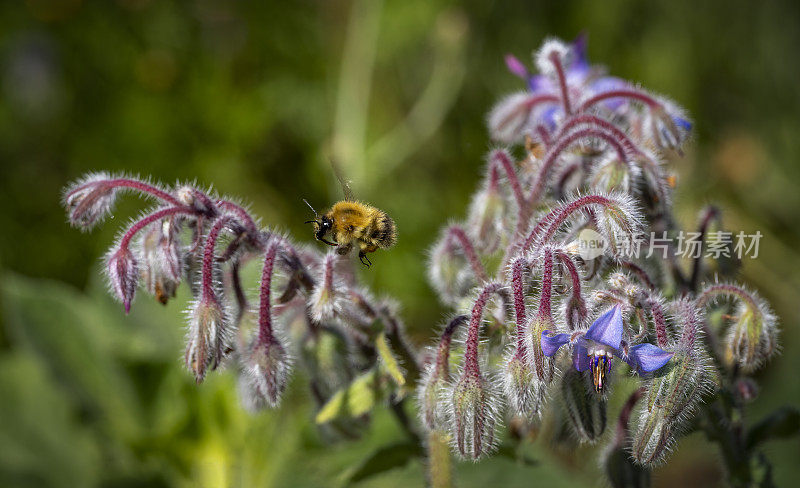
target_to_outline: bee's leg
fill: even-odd
[[[338,255],[344,255],[348,254],[351,250],[353,246],[352,247],[352,243],[351,243],[344,245],[339,245],[341,246],[337,247],[336,251]]]
[[[371,262],[364,251],[363,250],[359,252],[359,258],[362,264],[369,268],[372,263]]]

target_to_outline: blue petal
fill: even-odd
[[[687,120],[680,117],[675,116],[673,119],[674,123],[679,127],[686,131],[691,131],[692,127],[692,123]]]
[[[584,371],[589,369],[589,361],[588,352],[587,348],[579,342],[575,346],[573,350],[573,364],[576,370],[580,372]]]
[[[585,335],[586,338],[611,347],[615,349],[619,349],[622,339],[623,326],[621,310],[621,306],[617,305],[599,317],[591,326]]]
[[[553,356],[560,347],[568,343],[571,335],[563,333],[550,336],[546,335],[551,331],[546,330],[542,332],[541,341],[541,346],[543,353],[547,356]]]
[[[674,353],[665,351],[654,345],[648,343],[644,343],[631,347],[627,361],[632,367],[641,372],[651,372],[657,370],[665,365],[672,357]]]
[[[533,75],[528,78],[528,87],[531,92],[535,93],[543,91],[548,90],[553,87],[550,81],[545,75]]]
[[[606,92],[629,88],[631,84],[620,78],[612,76],[603,76],[591,82],[589,87],[593,94],[598,94]],[[616,98],[610,98],[605,100],[601,103],[610,110],[615,111],[620,107],[629,102],[625,99],[620,97]]]
[[[589,64],[587,54],[587,36],[585,32],[581,32],[572,43],[572,47],[574,55],[574,59],[571,68],[583,71],[584,70],[588,70]]]

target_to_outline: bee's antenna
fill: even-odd
[[[315,218],[318,218],[318,215],[316,211],[310,204],[306,199],[302,199],[306,204],[312,211],[315,215]]]

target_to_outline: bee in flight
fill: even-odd
[[[362,264],[368,267],[372,264],[366,255],[379,249],[388,249],[396,243],[397,233],[394,221],[383,211],[354,199],[349,185],[343,178],[336,164],[330,162],[343,190],[344,200],[335,203],[327,212],[320,216],[308,202],[304,200],[315,214],[315,219],[304,222],[314,224],[314,235],[316,239],[330,246],[337,247],[336,252],[341,255],[347,255],[356,245],[359,250],[359,258]],[[330,233],[334,241],[325,238]]]

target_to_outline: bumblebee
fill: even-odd
[[[359,258],[362,264],[368,267],[372,264],[366,255],[379,249],[388,249],[396,243],[397,233],[394,221],[383,211],[367,204],[356,201],[352,196],[349,185],[341,176],[336,166],[332,165],[345,195],[345,199],[334,204],[329,211],[320,216],[308,202],[304,200],[315,214],[315,219],[304,222],[314,224],[314,238],[328,245],[336,247],[336,252],[341,255],[347,255],[356,245],[359,250]],[[325,237],[330,233],[334,240],[330,241]]]

